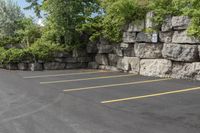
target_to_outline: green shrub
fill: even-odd
[[[3,49],[5,48],[0,48],[0,60],[2,64],[17,63],[18,63],[26,59],[27,59],[28,56],[26,55],[28,54],[26,50],[27,49],[20,49],[12,48],[8,50]]]
[[[122,30],[124,25],[128,23],[144,19],[148,10],[147,6],[148,2],[147,0],[109,0],[105,0],[103,1],[102,2],[102,7],[104,8],[105,12],[105,14],[103,20],[103,34],[105,38],[107,38],[112,41],[116,42],[120,42],[122,38]]]
[[[58,44],[55,44],[53,43],[40,40],[37,41],[37,42],[33,44],[30,48],[28,48],[29,53],[33,56],[34,61],[42,60],[43,61],[51,61],[53,59],[54,53],[59,52],[61,52],[65,50],[64,47]]]

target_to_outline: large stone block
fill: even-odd
[[[148,30],[148,28],[153,28],[154,26],[153,21],[152,23],[152,19],[154,15],[154,13],[152,12],[148,12],[146,15],[146,19],[145,23],[146,21],[145,26]]]
[[[113,53],[121,57],[123,56],[123,51],[121,47],[119,47],[121,46],[117,44],[115,45],[114,45],[113,49]]]
[[[105,54],[112,53],[113,49],[113,46],[111,45],[106,45],[98,44],[98,53],[101,54]]]
[[[198,46],[199,58],[200,56],[200,45],[198,45]]]
[[[129,72],[138,74],[139,73],[140,65],[140,59],[136,57],[124,57],[119,59],[117,64],[117,68],[124,71],[129,71]]]
[[[152,34],[148,33],[140,32],[137,34],[136,41],[137,42],[147,42],[151,43],[152,41]]]
[[[69,58],[63,58],[63,62],[68,63],[76,63],[77,62],[77,58],[71,57],[67,57]]]
[[[172,17],[171,16],[167,16],[166,19],[165,19],[163,24],[162,25],[161,30],[164,32],[172,31]]]
[[[18,69],[23,71],[28,70],[28,64],[26,63],[19,63],[18,65]]]
[[[95,58],[95,61],[99,64],[104,65],[108,65],[108,58],[106,54],[97,54]]]
[[[41,63],[30,63],[28,67],[30,67],[28,69],[32,71],[42,71],[43,69],[43,64]]]
[[[10,63],[5,66],[7,70],[18,70],[18,64],[14,63]]]
[[[47,70],[61,70],[65,69],[65,63],[53,62],[47,62],[49,63],[44,63],[44,69]]]
[[[99,69],[108,70],[115,71],[119,71],[119,69],[114,66],[111,66],[101,65],[100,64]]]
[[[120,57],[115,54],[109,54],[108,57],[109,61],[109,65],[112,66],[116,66],[119,59],[119,58]]]
[[[74,69],[83,68],[87,68],[88,67],[88,63],[81,63],[77,62],[79,63],[67,63],[65,67],[65,69]]]
[[[99,67],[98,63],[94,62],[89,62],[88,64],[88,68],[93,69],[98,69]]]
[[[171,43],[172,41],[173,32],[159,32],[159,41],[165,43]]]
[[[136,22],[136,20],[134,23],[130,23],[128,26],[127,32],[140,32],[144,30],[145,28],[145,21],[143,20],[139,21]]]
[[[140,62],[140,74],[146,76],[152,76],[163,77],[167,77],[171,74],[172,66],[172,62],[170,60],[162,59],[142,59]]]
[[[190,21],[189,17],[185,16],[174,16],[176,17],[172,17],[172,27],[176,30],[182,30],[187,29],[187,28],[189,25]]]
[[[135,43],[136,39],[136,33],[134,32],[124,32],[123,35],[123,42],[128,43]]]
[[[71,54],[67,52],[56,52],[56,54],[55,52],[53,56],[56,58],[60,58],[71,57]]]
[[[157,44],[141,43],[136,43],[134,47],[135,47],[135,54],[137,57],[144,58],[161,58],[162,56],[162,49],[163,45],[161,44]]]
[[[72,53],[73,57],[86,57],[87,55],[87,50],[85,49],[74,49],[73,51],[73,55]]]
[[[200,62],[189,63],[185,63],[175,62],[173,64],[172,74],[171,77],[181,79],[195,79],[200,80]]]
[[[129,44],[129,46],[128,47],[123,49],[123,56],[130,57],[135,57],[134,44]]]
[[[198,46],[196,45],[185,45],[179,44],[165,43],[163,48],[162,53],[163,57],[169,59],[176,61],[180,61],[189,62],[197,61],[198,59]]]
[[[92,57],[79,57],[75,60],[77,60],[77,62],[88,63],[86,62],[91,62],[92,61]]]
[[[200,40],[196,39],[198,38],[192,37],[187,35],[187,31],[186,30],[184,31],[175,31],[173,36],[172,41],[174,43],[181,43],[185,44],[186,43],[193,44],[200,43]]]
[[[89,42],[87,45],[87,53],[94,53],[94,54],[98,52],[97,43],[98,42]]]

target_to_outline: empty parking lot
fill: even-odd
[[[133,74],[96,70],[75,70],[55,71],[33,72],[16,72],[0,70],[1,77],[0,82],[0,132],[5,133],[91,133],[175,133],[200,133],[200,82],[198,81],[182,80],[167,78],[146,77]]]

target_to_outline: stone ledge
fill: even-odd
[[[169,77],[171,73],[172,67],[172,62],[170,60],[162,59],[142,59],[140,62],[140,75],[149,76],[164,77]]]
[[[135,53],[136,57],[143,58],[151,59],[154,58],[162,58],[162,49],[163,45],[161,44],[157,44],[141,43],[136,43],[134,47],[135,47]]]
[[[185,30],[183,31],[175,31],[172,39],[172,43],[177,43],[184,44],[188,43],[186,44],[196,44],[200,43],[200,40],[196,39],[195,37],[191,37],[187,35],[187,31]]]
[[[198,53],[198,46],[196,45],[189,45],[177,44],[169,43],[165,43],[162,51],[162,54],[164,58],[169,59],[175,61],[190,62],[197,61],[199,60]]]
[[[129,72],[138,74],[139,73],[140,65],[140,59],[136,57],[124,57],[119,59],[117,64],[117,68],[126,72]]]
[[[188,63],[173,62],[173,66],[172,73],[171,77],[173,78],[184,79],[193,79],[200,80],[200,62]]]

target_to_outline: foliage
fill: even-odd
[[[172,16],[176,16],[181,15],[188,16],[191,18],[191,22],[189,27],[188,30],[189,35],[194,36],[200,38],[200,7],[200,1],[198,0],[150,0],[150,6],[149,4],[150,9],[154,12],[155,15],[154,16],[153,21],[159,25],[161,25],[166,16],[170,15]]]
[[[146,6],[148,2],[149,1],[133,0],[104,0],[101,5],[105,11],[105,14],[103,20],[103,35],[107,38],[112,41],[117,42],[121,41],[122,35],[122,30],[124,25],[128,23],[132,22],[136,20],[141,20],[145,18],[146,13],[148,10]]]
[[[29,49],[28,47],[29,54],[30,52],[33,57],[35,62],[36,61],[40,60],[47,61],[52,60],[54,53],[59,52],[61,52],[65,50],[64,47],[58,44],[55,44],[53,43],[40,40],[36,41]]]
[[[0,48],[0,53],[1,51],[0,56],[0,61],[4,64],[13,63],[17,63],[26,59],[27,57],[27,51],[24,49],[20,49],[12,48],[8,50],[6,50],[2,48]]]
[[[75,29],[80,25],[86,23],[87,18],[92,16],[92,14],[98,10],[97,1],[98,0],[66,0],[49,0],[47,1],[43,1],[42,7],[41,9],[48,14],[47,18],[47,22],[49,28],[50,26],[49,32],[44,32],[44,36],[48,38],[53,37],[51,36],[55,37],[51,40],[56,40],[55,44],[56,43],[59,43],[71,46],[74,45],[78,45],[82,43],[81,38],[82,35]],[[32,4],[36,1],[37,3],[37,0],[31,1],[26,1],[28,2],[33,6],[31,7],[36,7]]]
[[[189,16],[191,18],[191,22],[189,27],[188,30],[189,35],[199,38],[200,38],[200,7],[199,9],[200,5],[200,1],[198,0],[189,0],[191,1],[186,0],[178,1],[180,0],[175,0],[175,4],[178,5],[180,6],[178,7],[182,7],[181,9],[183,13],[183,15]]]
[[[20,9],[19,6],[18,6],[10,0],[0,0],[0,37],[5,36],[12,36],[16,33],[15,32],[19,27],[18,23],[19,21],[23,16],[23,14],[22,14]]]
[[[23,44],[27,47],[34,43],[35,41],[41,37],[41,27],[38,25],[34,23],[32,18],[24,18],[20,21],[21,27],[19,30],[18,29],[16,33],[17,35],[20,39],[22,44]]]

